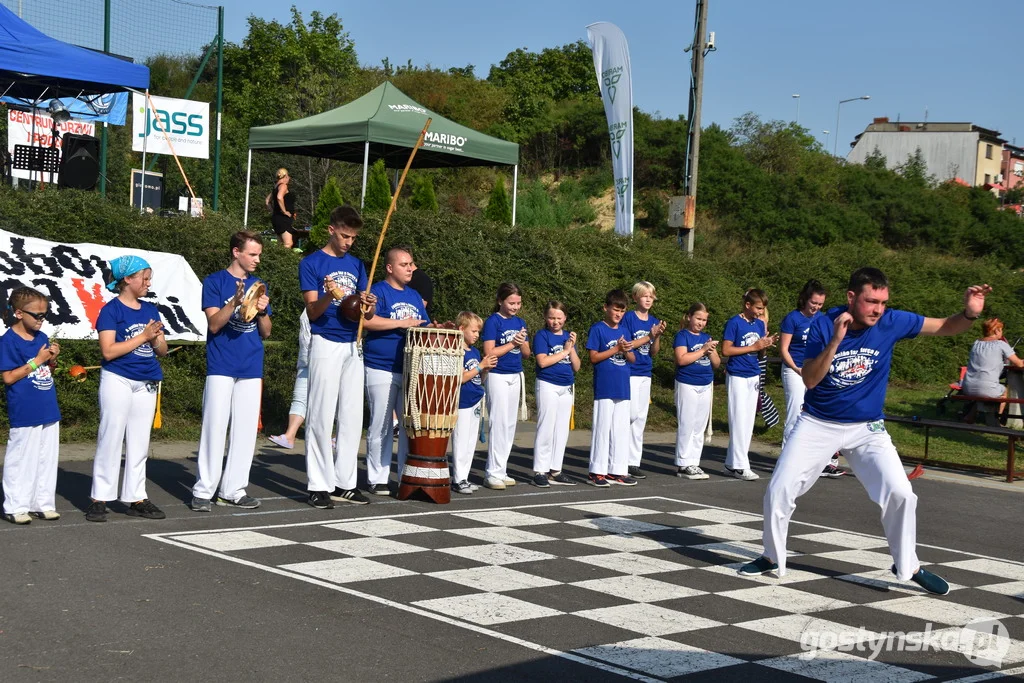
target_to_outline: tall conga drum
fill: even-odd
[[[456,329],[424,328],[412,328],[407,331],[403,373],[404,419],[409,445],[409,452],[401,478],[397,498],[404,501],[419,489],[437,504],[450,503],[450,480],[447,456],[449,438],[457,421],[464,353],[462,332]]]

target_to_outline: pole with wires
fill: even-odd
[[[685,242],[685,248],[688,255],[692,257],[694,245],[695,214],[698,174],[698,166],[701,130],[701,115],[704,61],[706,54],[715,49],[713,44],[708,42],[707,29],[708,0],[697,0],[694,35],[692,44],[684,50],[691,53],[691,79],[689,105],[687,119],[688,131],[684,180],[684,204],[683,227],[679,229],[677,237],[681,245]]]

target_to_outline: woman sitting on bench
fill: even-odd
[[[1007,363],[1017,368],[1024,368],[1024,361],[1016,355],[1014,350],[1003,338],[1003,322],[997,318],[985,320],[982,326],[983,337],[974,342],[968,361],[966,373],[962,382],[961,395],[986,398],[1001,398],[1006,396],[1008,389],[998,381]],[[968,421],[972,421],[978,404],[974,403],[968,414]],[[1003,411],[1006,404],[1000,404],[999,413]]]

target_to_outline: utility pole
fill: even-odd
[[[687,255],[692,257],[694,245],[694,235],[699,153],[701,129],[701,115],[704,61],[706,53],[714,48],[708,45],[707,28],[708,0],[697,0],[696,13],[696,24],[693,43],[685,51],[692,51],[691,62],[691,83],[689,105],[687,118],[689,129],[684,180],[685,186],[683,225],[678,236],[681,243],[685,237]]]

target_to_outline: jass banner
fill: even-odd
[[[132,100],[133,151],[151,154],[172,154],[172,150],[176,156],[208,159],[210,126],[209,103],[178,99],[150,96],[152,103],[147,115],[146,96],[134,92]]]

